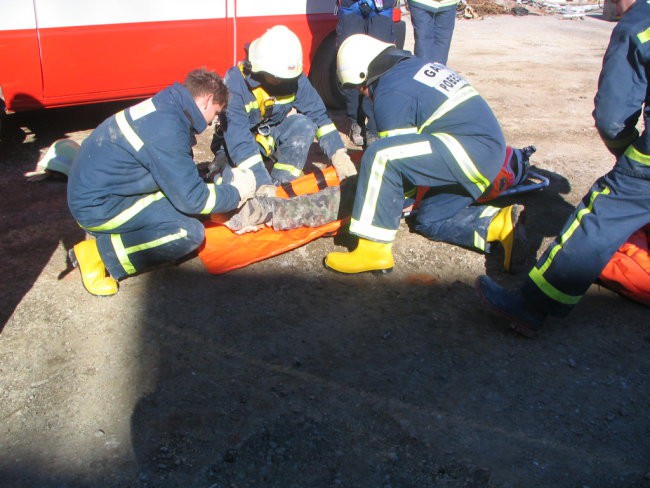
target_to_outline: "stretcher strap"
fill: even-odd
[[[325,175],[321,169],[316,167],[311,174],[313,174],[316,180],[316,184],[319,190],[323,190],[328,187]],[[293,198],[298,196],[293,187],[292,182],[288,182],[281,185],[282,189],[285,191],[289,198]]]

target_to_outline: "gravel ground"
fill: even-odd
[[[29,185],[22,176],[55,139],[65,136],[81,142],[102,119],[120,107],[114,104],[14,116],[0,155],[1,216],[3,225],[0,333],[0,484],[1,488],[170,487],[206,488],[289,487],[421,488],[430,487],[650,487],[650,334],[648,309],[595,285],[569,318],[550,321],[540,339],[523,339],[481,308],[471,286],[475,277],[486,272],[507,285],[522,279],[500,273],[499,256],[486,256],[417,236],[403,224],[395,244],[396,270],[390,275],[339,276],[322,268],[322,257],[346,243],[344,236],[320,239],[289,253],[222,276],[209,275],[197,258],[123,281],[118,296],[97,300],[82,289],[77,271],[68,268],[65,251],[84,236],[66,210],[64,182],[52,180]],[[596,17],[568,20],[553,16],[505,16],[458,22],[449,64],[471,80],[493,107],[512,146],[537,145],[533,163],[552,180],[549,189],[517,198],[528,207],[528,234],[539,255],[594,180],[614,164],[593,127],[591,113],[600,64],[613,24]],[[195,153],[197,162],[209,160],[207,134],[201,137]],[[324,160],[316,149],[312,159]]]

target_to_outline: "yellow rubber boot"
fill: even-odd
[[[99,253],[95,239],[81,241],[73,247],[73,264],[80,269],[83,285],[88,292],[96,296],[110,296],[116,294],[118,290],[118,282],[107,274],[106,269]]]
[[[512,264],[522,264],[518,261],[523,261],[524,257],[526,239],[523,224],[523,213],[524,207],[520,205],[512,205],[502,209],[497,213],[488,227],[487,240],[489,242],[499,241],[504,251],[504,267],[506,271],[511,271]]]
[[[391,251],[392,243],[381,243],[360,238],[356,249],[351,252],[333,252],[328,254],[325,259],[325,267],[341,273],[353,274],[371,271],[386,273],[391,271],[394,265],[394,259]]]

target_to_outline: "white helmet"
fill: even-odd
[[[266,72],[279,79],[292,79],[297,77],[302,73],[303,65],[303,57],[301,44],[297,36],[285,26],[279,24],[269,29],[260,37],[251,42],[248,52],[248,59],[251,64],[252,73]]]
[[[351,86],[366,85],[370,82],[374,81],[381,73],[375,74],[374,79],[370,79],[369,70],[370,64],[381,54],[385,51],[396,48],[394,44],[387,43],[367,35],[361,34],[356,34],[347,38],[340,46],[337,55],[337,75],[339,80],[343,86]]]
[[[59,139],[52,144],[42,158],[38,162],[34,171],[27,172],[23,175],[30,181],[38,181],[47,178],[51,172],[56,172],[61,173],[67,176],[70,168],[80,148],[79,144],[69,139]]]

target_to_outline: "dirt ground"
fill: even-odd
[[[522,339],[480,307],[472,287],[475,277],[486,272],[509,286],[522,278],[501,273],[498,255],[486,256],[417,236],[403,224],[394,247],[397,268],[389,275],[340,276],[323,269],[322,258],[345,241],[339,237],[320,239],[290,253],[222,276],[209,275],[198,259],[124,280],[117,296],[100,300],[84,292],[77,271],[68,269],[65,251],[84,236],[67,211],[64,182],[26,183],[22,176],[56,138],[67,136],[79,142],[106,116],[120,108],[114,104],[16,116],[1,150],[0,177],[2,219],[0,343],[0,488],[165,487],[212,488],[282,487],[326,488],[479,487],[650,487],[650,315],[647,309],[595,285],[569,318],[550,321],[539,339]],[[496,111],[511,146],[536,145],[533,164],[552,179],[549,189],[516,198],[528,207],[528,234],[539,255],[593,181],[614,164],[593,127],[591,112],[602,57],[613,25],[596,16],[567,21],[555,16],[502,16],[458,22],[449,64],[471,80]],[[197,163],[208,160],[207,136],[202,136],[196,151]]]

